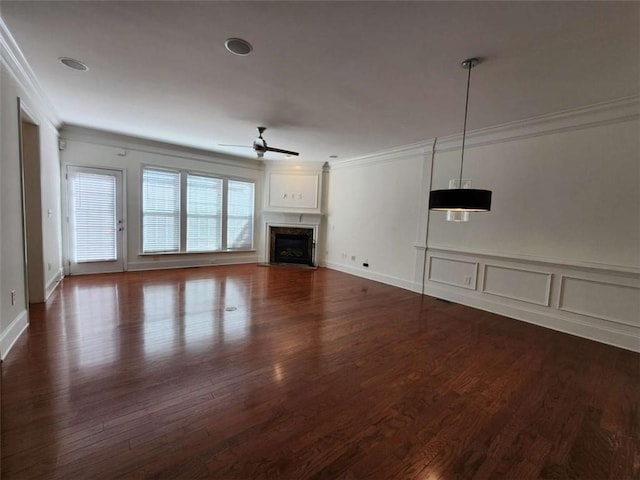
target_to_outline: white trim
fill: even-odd
[[[62,124],[52,104],[45,93],[31,68],[10,31],[2,18],[0,16],[0,61],[2,62],[21,88],[33,103],[37,104],[54,130]]]
[[[128,265],[128,271],[139,271],[152,270],[171,269],[220,266],[225,265],[247,264],[258,263],[259,259],[257,255],[251,255],[247,256],[240,256],[232,258],[217,258],[205,260],[201,259],[197,259],[189,260],[185,259],[181,260],[163,260],[147,262],[130,262]]]
[[[65,140],[111,147],[185,159],[246,169],[261,171],[265,168],[263,162],[242,157],[180,145],[167,143],[161,141],[116,133],[74,125],[65,124],[60,133],[60,137]]]
[[[5,330],[0,337],[0,359],[4,360],[15,343],[29,325],[28,316],[28,311],[25,309],[20,312]]]
[[[434,140],[430,139],[412,144],[398,147],[348,159],[340,160],[329,162],[330,170],[350,167],[365,166],[401,160],[405,159],[409,157],[421,156],[432,151]]]
[[[474,291],[477,290],[477,284],[479,263],[475,262],[432,255],[430,255],[429,260],[427,280],[437,283],[449,285]],[[432,261],[434,258],[448,261],[462,263],[466,263],[474,266],[473,283],[469,285],[453,283],[440,280],[433,279],[431,275]]]
[[[553,274],[549,272],[545,272],[515,267],[507,266],[485,263],[483,267],[482,284],[481,292],[484,293],[501,297],[548,307],[550,305],[551,285]],[[486,276],[488,267],[509,270],[520,271],[528,273],[532,273],[547,276],[547,281],[545,295],[545,302],[539,302],[522,297],[512,296],[501,293],[493,292],[486,289]]]
[[[64,277],[64,272],[61,267],[56,274],[47,284],[45,288],[45,302],[56,289]]]
[[[634,95],[578,108],[561,111],[471,131],[466,133],[465,147],[479,146],[518,140],[572,130],[581,129],[633,120],[640,118],[640,96]],[[456,134],[438,139],[436,151],[441,152],[460,149],[462,141],[462,134]]]
[[[569,275],[560,275],[560,289],[558,297],[557,308],[559,310],[575,314],[615,323],[631,327],[638,328],[640,325],[632,323],[612,317],[604,315],[598,315],[585,311],[571,309],[563,306],[564,295],[565,291],[564,287],[565,283],[565,279],[572,279],[590,283],[608,285],[636,290],[640,291],[640,287],[632,285],[618,283],[616,282],[604,281]]]
[[[413,291],[417,293],[420,293],[420,288],[413,283],[397,277],[374,272],[365,268],[353,267],[348,265],[327,261],[322,261],[319,266],[375,281],[389,285]]]
[[[269,172],[280,173],[302,173],[306,174],[311,173],[322,173],[328,162],[308,161],[297,161],[293,159],[290,160],[269,160],[265,161],[265,167]]]
[[[321,214],[322,171],[272,171],[270,170],[266,172],[265,205],[265,210],[278,213],[302,213]],[[305,206],[293,205],[289,207],[280,205],[273,205],[272,200],[272,194],[274,190],[272,186],[274,182],[274,176],[289,178],[292,177],[307,177],[310,181],[313,177],[314,182],[313,189],[306,193],[312,194],[312,200],[313,206]]]
[[[429,245],[427,250],[447,253],[485,257],[509,260],[517,260],[523,262],[548,265],[558,265],[601,273],[629,274],[633,277],[640,277],[640,267],[633,267],[618,265],[591,262],[525,255],[514,253],[465,248],[457,249],[439,245]],[[414,247],[420,248],[419,244]]]
[[[633,95],[582,107],[561,111],[497,125],[486,128],[468,131],[466,135],[465,147],[481,146],[568,131],[640,119],[640,96]],[[374,164],[399,160],[429,151],[434,147],[435,138],[415,143],[348,159],[333,161],[329,163],[331,169]],[[438,137],[435,149],[437,153],[461,149],[462,133],[443,137]]]

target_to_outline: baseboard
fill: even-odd
[[[127,266],[127,271],[141,271],[148,270],[171,269],[197,267],[225,265],[248,264],[259,262],[259,255],[248,256],[229,258],[222,258],[213,260],[209,259],[208,260],[196,259],[189,260],[185,259],[149,261],[143,262],[130,262]]]
[[[396,277],[379,273],[366,269],[333,262],[323,261],[320,266],[357,276],[382,283],[413,291],[419,292],[413,282]]]
[[[7,328],[0,336],[0,359],[4,360],[15,343],[27,327],[28,325],[28,311],[23,309],[16,317]]]
[[[438,298],[476,308],[547,328],[633,351],[640,352],[640,340],[636,334],[608,329],[598,325],[590,324],[586,321],[560,316],[557,310],[553,314],[541,311],[508,305],[499,301],[495,301],[475,296],[473,291],[468,292],[456,287],[449,288],[426,284],[425,289],[425,294]]]
[[[56,275],[48,282],[45,288],[45,302],[55,290],[64,277],[64,272],[62,268],[60,268]]]

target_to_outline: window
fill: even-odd
[[[178,253],[244,250],[253,249],[254,205],[254,183],[251,182],[180,171],[163,170],[144,166],[142,188],[142,245],[143,253]]]
[[[180,188],[180,173],[161,170],[143,169],[142,196],[143,236],[143,253],[166,252],[178,252],[180,248],[180,199],[181,195]]]
[[[229,180],[228,185],[228,208],[227,231],[227,244],[229,249],[251,249],[253,245],[254,184],[240,181]]]
[[[187,243],[186,248],[187,252],[200,251],[211,251],[220,250],[222,246],[222,231],[223,179],[188,174],[187,179]]]

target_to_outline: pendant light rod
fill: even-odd
[[[470,84],[471,71],[479,62],[479,58],[471,58],[462,62],[461,66],[468,70],[468,74],[466,91],[465,110],[464,117],[463,134],[462,141],[461,160],[461,164],[459,182],[458,188],[462,188],[463,165],[467,123],[469,98]]]

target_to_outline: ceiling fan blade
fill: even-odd
[[[267,146],[269,147],[266,147],[266,151],[268,151],[285,154],[288,155],[298,156],[299,154],[298,152],[290,151],[282,149],[271,147]]]
[[[253,146],[245,145],[227,144],[218,144],[218,146],[229,147],[236,147],[249,148],[253,148]]]

